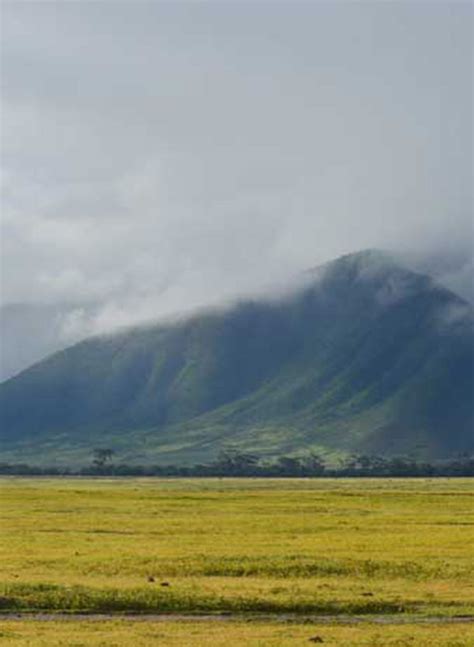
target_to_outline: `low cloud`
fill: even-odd
[[[59,333],[69,339],[184,311],[260,290],[341,254],[369,247],[381,247],[403,255],[467,298],[472,290],[472,118],[471,7],[462,3],[326,3],[286,5],[170,3],[10,3],[4,6],[2,57],[4,84],[2,122],[2,303],[70,304]]]

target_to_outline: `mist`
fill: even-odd
[[[472,296],[473,245],[472,212],[472,7],[468,2],[158,3],[66,3],[2,3],[2,166],[1,303],[55,307],[57,336],[64,344],[81,337],[252,294],[339,255],[365,248],[381,248],[396,253],[468,299]]]

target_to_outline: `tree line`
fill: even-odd
[[[467,477],[474,476],[474,456],[464,455],[449,460],[432,462],[421,462],[409,457],[386,457],[355,454],[343,460],[336,466],[327,464],[323,457],[311,452],[301,456],[284,455],[273,459],[264,459],[256,455],[233,448],[222,449],[215,460],[205,464],[197,464],[192,466],[160,465],[141,466],[114,462],[115,452],[109,448],[97,448],[93,450],[91,465],[76,469],[61,467],[40,467],[23,464],[0,463],[0,474],[6,475],[109,476],[232,477],[408,477]]]

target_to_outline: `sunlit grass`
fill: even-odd
[[[323,644],[352,647],[472,647],[472,628],[466,625],[382,625],[364,623],[351,626],[318,624],[220,621],[214,622],[205,621],[165,622],[113,620],[109,621],[92,621],[82,620],[53,622],[31,621],[15,622],[9,621],[0,623],[0,642],[18,647],[55,647],[60,646],[79,647],[149,647],[154,644],[169,647],[197,646],[228,647],[232,645],[244,645],[248,647],[290,647],[315,644],[314,639],[319,638]]]
[[[1,529],[3,589],[0,604],[2,610],[132,611],[145,612],[304,612],[330,614],[420,613],[430,615],[459,615],[473,612],[473,587],[474,493],[469,479],[278,480],[256,479],[122,479],[6,479],[1,479]]]

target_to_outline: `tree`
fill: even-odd
[[[323,458],[316,454],[311,451],[308,456],[305,457],[304,462],[305,467],[308,471],[310,475],[320,475],[324,473],[325,469],[325,463]]]
[[[252,454],[241,452],[237,449],[233,447],[227,447],[220,450],[216,463],[214,465],[225,474],[236,475],[244,475],[255,471],[258,464],[258,457]]]
[[[114,453],[113,449],[107,448],[95,448],[93,451],[93,463],[96,468],[101,469],[105,467],[107,463],[112,457]]]
[[[301,458],[297,457],[289,456],[282,456],[278,458],[276,465],[277,474],[287,476],[304,476],[304,467],[302,463]]]

